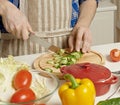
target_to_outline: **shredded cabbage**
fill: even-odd
[[[12,81],[15,74],[19,69],[25,67],[23,68],[28,68],[28,65],[26,64],[24,64],[20,62],[15,61],[13,57],[14,56],[8,56],[8,58],[3,58],[5,59],[1,58],[0,61],[0,100],[5,101],[9,101],[11,94],[12,94],[16,91],[15,90],[12,85]]]
[[[1,101],[5,101],[9,102],[10,99],[12,95],[16,90],[14,88],[12,83],[15,73],[21,69],[24,68],[28,70],[29,70],[29,66],[26,64],[22,62],[16,61],[13,56],[9,55],[11,56],[8,56],[8,58],[3,58],[5,59],[1,58],[0,61],[0,99]],[[32,78],[32,82],[30,88],[35,92],[36,96],[40,98],[41,96],[42,95],[46,93],[47,92],[47,88],[45,87],[44,80],[41,80],[40,82],[39,74],[35,74],[35,77],[32,73],[32,76],[35,78]]]
[[[37,73],[33,73],[33,77],[32,75],[33,79],[32,77],[32,83],[30,87],[35,93],[37,98],[41,98],[41,97],[46,95],[49,91],[47,87],[46,88],[46,83],[45,79],[40,77]]]

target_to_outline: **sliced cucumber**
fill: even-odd
[[[65,65],[69,62],[65,59],[62,59],[60,62],[60,65]]]
[[[74,55],[75,58],[78,59],[81,57],[80,53],[78,52],[74,52],[70,54],[73,55]]]
[[[54,61],[52,60],[48,60],[47,63],[50,64],[54,64]]]
[[[51,73],[52,71],[53,73],[53,70],[49,68],[45,68],[44,70]]]
[[[64,49],[60,49],[60,51],[54,54],[53,55],[53,61],[48,61],[48,63],[53,65],[55,68],[59,68],[64,65],[64,66],[67,65],[75,64],[78,59],[82,56],[82,53],[80,52],[78,52],[66,53]]]

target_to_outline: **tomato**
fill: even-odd
[[[27,70],[21,70],[17,72],[13,80],[13,84],[15,89],[25,88],[26,87],[30,87],[32,80],[32,74]]]
[[[120,61],[120,50],[118,49],[112,49],[110,52],[110,56],[111,60],[115,62]]]
[[[10,102],[14,103],[27,102],[31,101],[36,99],[35,93],[29,88],[20,88],[22,89],[18,89],[12,96]],[[27,104],[28,105],[34,105],[32,104]],[[26,104],[25,104],[25,105],[26,105]]]

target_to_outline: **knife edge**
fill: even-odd
[[[34,43],[39,44],[45,48],[53,52],[57,53],[60,49],[60,48],[50,43],[43,39],[42,39],[38,36],[34,35],[30,35],[30,41],[32,41]]]

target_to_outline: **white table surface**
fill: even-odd
[[[120,70],[120,62],[112,62],[109,57],[110,50],[114,48],[116,48],[120,49],[120,43],[109,43],[111,44],[106,44],[102,45],[92,46],[92,47],[91,49],[100,53],[105,57],[106,61],[104,66],[105,66],[111,70],[111,71],[115,71]],[[15,57],[16,60],[23,61],[31,65],[32,65],[33,61],[39,56],[40,56],[40,53],[36,54],[29,55],[19,56]],[[97,102],[101,100],[105,100],[107,97],[111,95],[120,83],[119,80],[116,84],[112,85],[108,93],[102,96],[96,97],[95,104],[96,105]],[[57,92],[59,91],[56,91],[53,96],[49,101],[47,105],[62,105]],[[120,92],[119,92],[117,93],[112,97],[120,97]],[[61,83],[61,80],[60,81]]]

